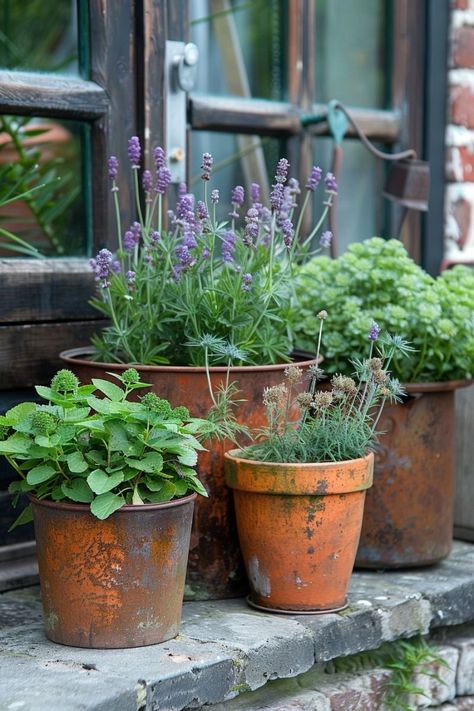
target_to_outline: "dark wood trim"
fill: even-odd
[[[326,104],[313,104],[309,111],[300,108],[294,103],[236,97],[223,97],[200,94],[191,94],[189,98],[189,122],[193,130],[205,130],[228,133],[233,132],[249,134],[292,136],[301,132],[301,117],[309,113],[323,117],[326,110]],[[401,117],[397,111],[363,109],[347,107],[368,138],[392,143],[400,139]],[[327,124],[323,121],[306,128],[309,133],[321,135],[329,135]],[[353,129],[349,128],[346,136],[355,136]]]
[[[136,4],[125,0],[89,0],[90,62],[91,79],[103,89],[109,100],[107,113],[94,123],[92,137],[93,212],[94,234],[94,248],[107,245],[114,248],[116,243],[115,218],[107,174],[107,158],[113,154],[119,159],[120,169],[119,178],[121,213],[133,217],[133,200],[127,151],[128,138],[138,133],[136,110],[137,105],[136,24]]]
[[[93,82],[74,77],[50,74],[42,74],[27,72],[0,70],[0,109],[2,113],[43,116],[80,120],[93,120],[101,117],[107,112],[108,102],[106,93],[102,87]]]
[[[2,298],[0,302],[0,324],[54,321],[67,321],[73,319],[97,319],[100,315],[87,303],[94,292],[94,281],[87,259],[28,260],[18,260],[2,259],[0,263],[0,281],[2,288]]]
[[[425,60],[426,68],[425,97],[424,154],[430,165],[430,185],[429,210],[424,217],[421,251],[421,264],[433,277],[439,273],[444,254],[444,195],[446,179],[445,172],[445,134],[447,118],[446,113],[448,88],[447,87],[447,74],[449,43],[449,7],[447,3],[427,3],[426,40],[426,51]]]
[[[5,389],[31,386],[35,384],[48,383],[53,374],[64,365],[59,359],[59,354],[62,350],[89,344],[92,333],[99,332],[105,321],[81,321],[61,323],[49,323],[0,326],[0,389]]]

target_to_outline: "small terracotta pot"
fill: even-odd
[[[124,506],[103,522],[95,518],[86,505],[32,499],[46,637],[55,642],[72,646],[92,648],[126,648],[156,644],[175,637],[179,630],[195,493],[166,503]]]
[[[224,453],[232,444],[213,441],[208,444],[208,451],[200,453],[198,468],[199,477],[209,493],[209,498],[199,497],[196,502],[187,577],[186,598],[195,600],[218,599],[244,595],[249,590],[239,548],[231,494],[224,480]],[[143,381],[152,384],[153,391],[161,397],[169,400],[173,406],[186,405],[193,416],[205,418],[212,404],[204,367],[133,365],[139,372]],[[246,423],[252,430],[264,426],[266,420],[262,397],[263,388],[272,386],[282,382],[287,363],[264,366],[243,366],[230,368],[230,379],[240,389],[237,398],[242,400],[234,412],[239,423]],[[131,366],[123,364],[93,362],[89,359],[93,348],[79,348],[62,352],[60,356],[66,367],[74,371],[83,383],[90,382],[92,378],[107,378],[115,382],[109,371],[120,373]],[[209,371],[214,390],[226,380],[227,370],[226,366],[212,366]],[[306,360],[297,363],[304,371],[317,360]],[[301,384],[302,391],[307,382]]]
[[[233,491],[240,543],[252,591],[250,601],[255,606],[276,611],[312,612],[333,611],[344,607],[360,534],[366,489],[372,484],[374,458],[372,452],[363,458],[335,463],[293,464],[261,462],[240,458],[240,449],[226,453],[226,481]]]

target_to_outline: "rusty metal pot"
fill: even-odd
[[[404,403],[386,406],[379,425],[381,435],[375,458],[374,484],[367,494],[360,542],[356,560],[356,567],[384,569],[430,565],[444,559],[451,550],[453,534],[454,471],[454,397],[456,388],[468,385],[470,381],[450,381],[446,382],[411,384],[406,385],[408,395]]]
[[[127,648],[155,644],[174,638],[179,631],[195,494],[164,503],[124,506],[103,522],[95,518],[86,505],[40,500],[30,497],[32,501],[46,636],[54,642],[72,646],[92,648]]]
[[[187,583],[185,598],[199,600],[237,597],[245,594],[249,590],[239,545],[231,492],[225,484],[224,473],[224,452],[231,447],[229,442],[219,443],[213,440],[209,445],[209,450],[200,454],[198,469],[199,476],[209,493],[209,499],[199,497],[196,503],[188,566]],[[161,397],[168,399],[173,406],[186,405],[193,416],[205,418],[212,404],[204,367],[134,365],[145,382],[151,383],[155,392]],[[253,429],[265,425],[262,397],[263,388],[280,383],[284,376],[284,371],[288,364],[275,365],[234,367],[230,369],[230,380],[236,383],[239,389],[238,400],[242,399],[235,413],[238,420]],[[124,364],[91,362],[88,358],[93,350],[89,348],[79,348],[65,351],[59,355],[66,366],[75,372],[82,382],[90,382],[92,378],[98,377],[114,379],[107,375],[107,371],[120,372],[131,366]],[[214,391],[226,379],[227,367],[218,366],[209,368],[212,385]],[[306,369],[317,360],[298,361],[299,367]]]

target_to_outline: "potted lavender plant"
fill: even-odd
[[[290,358],[294,339],[287,323],[293,295],[292,279],[295,263],[314,253],[314,241],[338,188],[332,175],[325,175],[322,218],[302,241],[300,232],[306,206],[322,179],[322,169],[314,167],[306,185],[307,195],[295,227],[294,218],[300,189],[296,180],[288,178],[288,160],[279,160],[268,207],[261,203],[259,186],[253,183],[246,210],[244,188],[237,185],[232,192],[232,210],[222,222],[218,217],[220,192],[211,185],[212,155],[205,153],[202,162],[202,199],[197,199],[180,184],[175,211],[163,214],[170,178],[163,149],[154,149],[154,174],[141,168],[142,155],[137,136],[129,140],[129,157],[135,186],[137,219],[125,230],[120,221],[120,198],[116,183],[119,166],[115,157],[108,159],[109,174],[117,218],[117,249],[114,253],[103,248],[91,263],[100,295],[91,302],[110,322],[93,340],[93,348],[64,352],[61,358],[85,381],[107,371],[120,372],[133,364],[160,395],[173,403],[185,403],[194,416],[210,416],[221,423],[221,431],[235,441],[244,431],[243,425],[260,426],[264,410],[255,395],[255,380],[270,386],[278,382]],[[197,598],[234,596],[243,592],[246,586],[234,527],[231,498],[225,486],[223,468],[224,442],[216,442],[200,462],[200,475],[211,494],[208,504],[196,506],[188,579],[191,594]],[[306,369],[314,360],[305,360],[299,366]],[[331,236],[325,233],[321,240],[327,245]]]

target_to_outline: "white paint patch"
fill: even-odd
[[[445,137],[447,146],[467,147],[471,149],[474,147],[474,130],[468,129],[465,127],[451,124],[447,126]]]
[[[264,572],[260,570],[260,565],[256,556],[253,556],[249,562],[249,578],[256,592],[263,597],[270,597],[271,593],[271,583],[269,577]]]
[[[471,7],[466,10],[457,9],[452,11],[451,16],[451,24],[452,28],[458,28],[464,26],[474,26],[474,9],[472,0],[470,0]]]
[[[474,69],[459,68],[457,69],[451,69],[448,73],[448,80],[450,85],[463,86],[471,89],[474,91]]]

